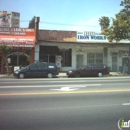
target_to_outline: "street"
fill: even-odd
[[[119,130],[118,125],[118,121],[123,118],[126,122],[130,120],[130,77],[126,76],[127,77],[107,77],[97,78],[99,77],[93,78],[55,78],[51,79],[43,78],[45,79],[40,78],[34,79],[0,79],[0,129],[3,130]]]

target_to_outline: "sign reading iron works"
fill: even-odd
[[[77,41],[85,41],[83,42],[88,41],[96,41],[94,42],[98,41],[103,42],[108,42],[107,38],[103,35],[97,34],[96,34],[93,32],[77,32]]]

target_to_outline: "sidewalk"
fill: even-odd
[[[130,76],[126,73],[116,72],[109,72],[111,73],[105,76]],[[13,74],[10,74],[9,76],[6,74],[0,74],[0,78],[14,78]],[[60,72],[58,76],[57,74],[57,77],[67,77],[66,72]]]

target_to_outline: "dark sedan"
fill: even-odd
[[[96,76],[101,77],[106,74],[109,74],[109,70],[107,66],[103,64],[90,64],[92,65],[87,65],[84,67],[79,69],[71,70],[70,70],[66,73],[68,77],[81,77]]]

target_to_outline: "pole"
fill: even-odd
[[[8,57],[6,57],[6,63],[7,73],[8,77],[10,74],[9,72],[9,68]]]
[[[130,74],[130,45],[129,47],[129,55],[128,68],[128,74]]]

